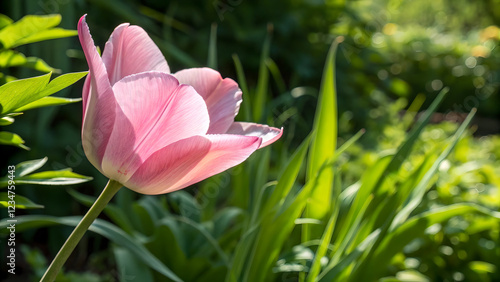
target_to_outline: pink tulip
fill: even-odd
[[[83,114],[82,137],[84,150],[90,162],[104,175],[139,193],[146,194],[159,194],[171,192],[193,184],[241,163],[255,151],[276,141],[282,134],[282,130],[264,125],[234,121],[242,99],[242,93],[236,82],[228,78],[223,79],[217,71],[207,68],[186,69],[171,75],[168,64],[158,48],[142,28],[125,24],[118,25],[106,44],[101,58],[96,48],[84,15],[77,24],[79,37],[90,71],[83,88]]]

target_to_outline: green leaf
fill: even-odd
[[[16,42],[15,46],[25,45],[26,44],[49,40],[54,39],[64,38],[78,35],[78,32],[75,30],[68,30],[61,28],[51,28],[53,29],[44,30],[26,37]]]
[[[312,264],[307,277],[307,281],[314,282],[320,272],[321,266],[321,262],[322,258],[326,255],[330,245],[337,219],[340,209],[340,197],[342,187],[338,171],[335,176],[335,182],[333,188],[332,206],[331,209],[332,209],[330,217],[323,233],[320,243],[317,250]]]
[[[27,161],[22,162],[16,165],[15,168],[15,173],[16,177],[22,177],[35,171],[42,167],[47,161],[48,159],[46,156],[45,158]]]
[[[141,244],[135,239],[116,226],[103,220],[96,219],[89,229],[89,230],[107,238],[107,239],[128,250],[139,260],[168,278],[175,281],[182,281],[179,277],[172,272],[172,271],[153,255]],[[66,217],[38,216],[34,215],[32,216],[23,216],[17,217],[16,231],[21,232],[24,230],[59,224],[71,226],[77,226],[82,217]],[[6,220],[0,220],[0,233],[4,233],[8,231],[6,228],[9,224]]]
[[[59,71],[49,66],[46,62],[39,58],[34,57],[30,57],[26,58],[24,54],[17,52],[13,50],[6,50],[0,53],[0,68],[17,67],[25,67],[34,69],[43,72]]]
[[[379,250],[384,239],[390,234],[399,226],[403,224],[409,216],[421,202],[429,185],[431,179],[434,175],[443,161],[445,160],[454,148],[475,114],[476,110],[474,108],[459,128],[444,151],[440,155],[425,174],[416,187],[412,190],[410,195],[399,212],[395,215],[389,215],[381,231],[381,235],[375,243],[373,248],[367,252],[362,261],[358,263],[351,276],[358,280],[370,280],[369,276],[376,272],[378,269],[367,270],[367,265],[373,265],[373,260],[379,261],[378,258],[374,258]],[[393,209],[398,208],[395,204]]]
[[[145,282],[154,281],[154,279],[151,271],[148,267],[135,257],[135,255],[128,250],[122,247],[113,246],[113,251],[119,275],[121,281],[127,281],[129,277],[140,277],[140,280]]]
[[[102,212],[107,216],[117,225],[127,233],[132,233],[133,229],[132,225],[123,210],[118,207],[112,203],[108,203]],[[67,192],[80,203],[87,207],[91,207],[97,198],[83,194],[78,192],[73,189],[68,189]]]
[[[248,121],[252,119],[250,106],[251,102],[249,95],[249,91],[243,67],[238,55],[234,54],[233,55],[232,57],[234,62],[238,80],[238,83],[242,91],[242,100],[247,102],[241,104],[240,115],[242,115],[244,120]]]
[[[217,25],[216,23],[212,23],[211,28],[209,44],[208,56],[207,65],[208,67],[213,69],[217,69]]]
[[[496,219],[500,221],[500,212],[492,211],[478,205],[466,203],[460,203],[438,208],[432,210],[418,215],[411,218],[400,225],[392,232],[388,234],[383,238],[382,242],[372,258],[367,264],[366,267],[360,270],[368,280],[361,281],[368,281],[372,278],[376,278],[379,273],[385,269],[380,263],[383,262],[388,263],[394,255],[402,250],[404,246],[416,238],[422,236],[427,228],[434,224],[443,222],[455,216],[464,215],[474,212],[484,214]]]
[[[267,201],[263,210],[262,215],[267,217],[267,212],[273,209],[278,208],[282,205],[286,197],[292,188],[297,178],[305,158],[306,153],[309,146],[312,134],[310,134],[301,144],[297,150],[295,151],[290,160],[281,174],[278,179],[278,182],[275,188],[270,197]]]
[[[212,246],[219,256],[222,259],[226,266],[229,266],[229,260],[227,256],[219,245],[217,241],[213,237],[206,229],[202,224],[198,223],[195,222],[186,217],[175,217],[175,219],[188,225],[192,227],[200,233],[208,243]]]
[[[25,143],[23,139],[18,135],[10,132],[2,131],[0,133],[0,144],[7,145],[11,145],[16,146],[20,148],[22,148],[26,150],[30,150],[29,149],[27,146],[23,145]]]
[[[3,85],[0,88],[0,113],[2,114],[9,113],[20,107],[46,96],[43,91],[50,79],[51,73],[41,76],[25,79],[16,80]]]
[[[7,116],[5,116],[0,118],[0,126],[6,126],[11,124],[15,121],[14,118]]]
[[[13,22],[14,21],[7,16],[3,14],[0,14],[0,29],[2,29]]]
[[[9,196],[13,197],[11,196],[13,195],[6,192],[0,192],[0,206],[6,208],[10,206],[8,202],[10,201],[14,201],[15,203],[15,208],[18,209],[33,209],[42,208],[45,206],[37,204],[33,202],[27,198],[16,194],[14,198],[10,200]]]
[[[340,41],[336,40],[331,46],[326,59],[313,127],[314,132],[309,155],[309,159],[307,171],[307,179],[315,178],[321,168],[335,153],[337,138],[337,107],[335,83],[335,58],[337,47]],[[306,208],[305,216],[310,218],[323,219],[327,214],[330,208],[332,193],[332,189],[334,174],[332,170],[327,170],[322,173],[321,178],[317,180],[317,185],[313,190],[310,200]],[[303,225],[303,241],[309,241],[310,231],[311,227],[308,225]]]
[[[7,26],[0,30],[0,43],[2,43],[4,49],[9,49],[21,45],[38,41],[71,36],[76,35],[76,31],[71,31],[60,29],[61,28],[52,29],[50,28],[57,26],[61,21],[61,15],[44,15],[40,16],[34,15],[27,15],[18,21]]]
[[[62,170],[58,171],[46,171],[32,174],[21,177],[16,178],[16,184],[29,184],[52,185],[63,185],[76,184],[86,182],[92,180],[92,177],[89,177],[78,174],[68,170]]]
[[[266,64],[276,83],[279,92],[282,93],[286,92],[286,85],[279,69],[276,63],[271,58],[267,58],[266,63]]]
[[[48,83],[51,75],[50,73],[45,75],[26,79],[17,80],[6,84],[0,87],[0,99],[1,113],[3,114],[11,112],[18,111],[27,105],[40,99],[55,93],[73,84],[85,76],[89,72],[79,72],[75,73],[70,73],[59,76]],[[63,101],[55,100],[49,100],[41,102],[37,105],[54,102],[57,103]]]
[[[476,111],[474,108],[459,128],[454,135],[446,149],[445,149],[427,172],[422,179],[418,184],[412,191],[409,197],[407,202],[399,213],[397,214],[392,223],[390,229],[391,230],[395,228],[399,225],[403,223],[409,216],[414,209],[421,203],[427,189],[426,189],[432,177],[436,172],[443,161],[445,160],[455,147],[461,137],[470,123]]]
[[[269,86],[269,73],[268,69],[266,65],[266,61],[269,57],[271,42],[273,28],[272,24],[268,24],[267,34],[263,44],[261,56],[260,60],[257,87],[255,95],[255,99],[253,101],[253,120],[258,121],[262,118],[263,110],[264,110]]]
[[[38,108],[50,106],[63,105],[71,103],[79,102],[83,99],[79,98],[74,98],[56,97],[48,96],[50,97],[45,97],[16,109],[16,111],[22,112],[24,111],[33,109]]]

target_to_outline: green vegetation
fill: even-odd
[[[73,30],[79,16],[88,12],[88,22],[96,27],[95,40],[102,47],[115,25],[128,21],[144,27],[162,50],[174,72],[188,67],[209,65],[239,82],[245,102],[236,119],[266,123],[286,130],[280,141],[260,151],[241,165],[184,190],[161,196],[142,196],[123,188],[94,224],[59,276],[59,281],[126,281],[131,277],[141,277],[141,281],[491,281],[500,280],[500,147],[499,126],[500,28],[494,25],[500,18],[500,6],[497,0],[475,2],[443,0],[403,1],[290,1],[201,1],[197,7],[181,1],[86,1],[54,1],[58,5],[33,7],[22,1],[2,1],[2,12],[17,20],[36,11],[61,13],[64,27]],[[32,147],[30,151],[8,146],[4,167],[20,163],[16,168],[18,185],[20,207],[34,209],[18,211],[17,233],[23,265],[19,264],[19,275],[27,281],[38,280],[63,242],[106,182],[88,162],[81,149],[79,104],[37,109],[33,106],[56,105],[49,99],[64,99],[64,103],[79,101],[84,73],[62,74],[49,82],[50,74],[38,75],[61,69],[63,73],[87,70],[77,39],[69,38],[31,44],[45,44],[37,49],[24,49],[18,44],[74,35],[72,31],[55,28],[62,18],[52,15],[45,25],[35,24],[37,29],[19,39],[1,39],[0,65],[6,84],[0,85],[1,124],[26,138],[12,145]],[[15,21],[0,16],[0,35],[35,17]],[[66,190],[36,187],[32,184],[79,184]],[[51,171],[35,173],[46,162],[49,155]],[[15,56],[18,63],[3,64],[2,56]],[[49,95],[68,87],[61,95],[76,98],[54,98]],[[0,234],[7,235],[5,218],[0,221]],[[93,176],[94,180],[69,171],[65,167]],[[8,184],[8,176],[0,179],[0,188]],[[0,207],[5,203],[0,189]]]

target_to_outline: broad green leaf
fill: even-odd
[[[0,88],[0,113],[2,114],[9,113],[20,107],[37,100],[48,95],[44,95],[43,90],[47,85],[50,79],[51,73],[41,76],[24,79],[16,80],[3,85]]]
[[[63,105],[71,103],[80,102],[82,98],[73,98],[57,97],[47,96],[49,97],[44,97],[38,100],[23,106],[15,110],[21,112],[32,109],[50,106],[61,105]]]
[[[23,145],[25,143],[23,139],[18,135],[14,133],[3,131],[1,131],[0,134],[0,144],[5,145],[9,145],[16,146],[22,148],[26,150],[30,150],[29,149],[27,146]]]
[[[121,281],[129,281],[131,277],[140,277],[140,280],[144,282],[153,282],[154,280],[153,276],[150,269],[144,264],[139,260],[135,258],[135,255],[128,250],[123,247],[113,246],[113,251],[119,275]]]
[[[3,14],[0,14],[0,29],[2,29],[13,22],[14,21],[7,16]]]
[[[87,71],[83,72],[81,72],[69,73],[61,75],[52,80],[41,93],[39,93],[35,96],[40,97],[37,100],[43,97],[45,97],[53,94],[75,83],[87,75]],[[23,106],[26,105],[25,103]]]
[[[15,119],[11,117],[7,116],[5,116],[0,118],[0,126],[6,126],[11,124],[14,123]]]
[[[335,83],[335,56],[339,40],[335,40],[332,44],[328,53],[324,68],[313,127],[314,133],[309,154],[309,159],[307,173],[308,179],[315,178],[320,169],[326,161],[333,157],[335,153],[337,138],[337,107]],[[322,173],[322,177],[317,180],[317,185],[313,190],[310,200],[306,208],[306,217],[319,219],[323,219],[329,211],[332,192],[333,179],[334,175],[332,170],[327,170]],[[304,225],[304,234],[303,241],[309,241],[309,230],[308,225]]]
[[[16,177],[22,177],[35,171],[42,167],[47,161],[48,159],[46,156],[45,158],[27,161],[22,162],[16,165],[15,168],[15,173]]]
[[[0,97],[1,113],[5,114],[14,111],[18,111],[27,105],[40,99],[55,93],[71,85],[79,80],[89,72],[79,72],[75,73],[70,73],[59,76],[48,83],[51,73],[42,76],[19,80],[8,83],[0,87]],[[50,100],[41,102],[41,104],[48,102],[54,102],[54,100]]]
[[[213,235],[216,239],[217,238],[224,235],[224,233],[239,216],[240,218],[243,214],[243,210],[240,209],[235,207],[226,207],[218,212],[213,218],[214,226],[213,231]]]
[[[13,50],[6,50],[0,53],[0,68],[17,67],[25,67],[34,69],[39,71],[48,73],[49,72],[53,72],[57,70],[49,66],[46,62],[39,58],[33,57],[29,57],[27,58],[24,54],[17,52]]]
[[[75,35],[74,31],[71,35],[65,32],[56,31],[54,34],[46,33],[47,31],[56,26],[61,22],[61,15],[44,15],[40,16],[36,15],[27,15],[18,21],[7,26],[0,30],[0,43],[2,43],[4,49],[9,49],[24,44],[35,42],[40,40],[44,40],[69,36]],[[42,34],[44,36],[38,36],[38,34]]]
[[[57,77],[51,81],[50,82],[44,90],[44,96],[47,96],[55,93],[73,84],[78,81],[82,78],[86,76],[88,72],[84,71],[85,72],[77,72],[64,74]]]
[[[208,243],[210,243],[219,256],[228,267],[229,265],[229,260],[227,256],[219,245],[217,241],[213,237],[201,224],[193,221],[186,217],[175,217],[175,220],[177,220],[186,224],[192,227],[200,233]]]
[[[35,34],[33,34],[17,41],[14,47],[17,46],[43,41],[54,39],[64,38],[78,35],[78,32],[75,30],[68,30],[61,28],[52,28],[50,29],[41,31]]]
[[[89,230],[107,238],[107,239],[128,250],[138,259],[150,267],[162,274],[166,277],[174,281],[183,281],[166,266],[146,249],[142,244],[119,228],[112,224],[100,219],[96,219],[89,229]],[[76,226],[80,221],[82,217],[63,217],[41,216],[34,215],[32,216],[23,216],[17,217],[16,230],[17,232],[21,232],[25,230],[30,229],[54,225],[61,224],[71,226]],[[8,231],[6,228],[9,224],[6,220],[0,220],[0,233],[4,233]]]
[[[9,194],[9,192],[0,192],[0,206],[6,208],[10,206],[9,201],[13,201],[15,204],[15,208],[18,209],[33,209],[42,208],[45,206],[37,204],[33,202],[27,198],[19,195],[17,194]],[[10,199],[9,196],[13,196],[14,195],[13,199]]]
[[[263,44],[261,56],[260,60],[258,77],[256,93],[255,94],[255,98],[252,102],[253,110],[253,121],[259,121],[262,117],[264,111],[269,85],[269,73],[268,69],[266,65],[266,61],[269,57],[271,42],[273,28],[272,24],[268,24],[268,28],[266,37]]]
[[[32,174],[21,177],[16,177],[16,184],[29,184],[52,185],[63,185],[76,184],[86,182],[92,180],[92,177],[89,177],[78,174],[68,170],[62,170],[58,171],[46,171]]]

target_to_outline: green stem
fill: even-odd
[[[100,195],[84,217],[82,219],[61,248],[45,273],[40,282],[50,282],[54,281],[62,267],[80,240],[93,222],[108,203],[123,185],[115,180],[110,180]]]

